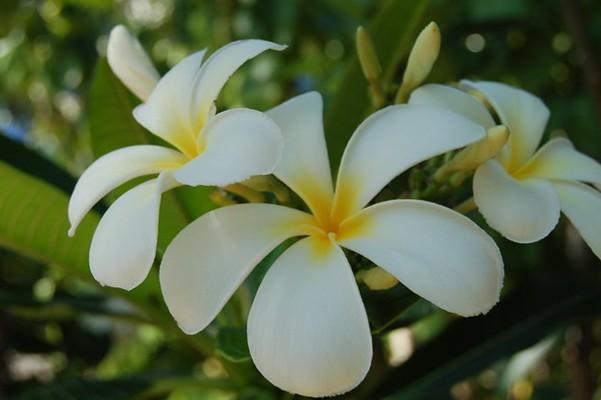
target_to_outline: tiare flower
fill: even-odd
[[[538,149],[550,114],[549,110],[540,99],[522,90],[501,83],[461,81],[465,87],[477,92],[494,111],[500,122],[509,129],[509,139],[494,158],[481,161],[474,174],[473,189],[475,203],[489,225],[510,240],[520,243],[531,243],[546,237],[556,225],[562,212],[566,215],[595,254],[601,259],[601,193],[589,184],[601,185],[601,164],[585,154],[578,152],[567,138],[553,138]],[[472,96],[459,89],[441,85],[425,85],[412,93],[410,104],[435,105],[460,113],[488,129],[496,123],[486,107]]]
[[[333,395],[349,391],[361,382],[369,368],[372,356],[372,341],[367,317],[352,270],[342,248],[358,253],[389,272],[411,290],[445,310],[464,316],[486,313],[498,300],[503,278],[503,267],[500,252],[492,239],[468,218],[440,205],[418,200],[395,200],[367,205],[389,181],[410,167],[435,155],[473,143],[484,136],[484,128],[459,115],[439,108],[405,105],[390,106],[374,113],[357,128],[344,153],[335,187],[332,181],[322,123],[322,101],[319,94],[312,92],[294,98],[267,112],[280,127],[284,138],[283,157],[273,173],[304,200],[309,212],[272,204],[243,204],[224,207],[205,214],[182,230],[166,249],[160,268],[161,289],[169,309],[183,331],[190,334],[203,330],[215,317],[259,261],[287,238],[302,237],[287,249],[271,266],[259,287],[248,317],[248,342],[252,358],[259,371],[276,386],[289,392],[314,397]]]
[[[222,186],[241,181],[255,175],[271,173],[281,156],[283,141],[279,127],[265,113],[243,108],[231,109],[216,114],[214,102],[230,75],[246,61],[269,49],[281,50],[285,47],[263,40],[244,40],[231,43],[216,51],[204,62],[205,50],[190,55],[177,64],[160,79],[141,46],[121,25],[112,30],[108,48],[109,64],[122,82],[145,102],[134,109],[134,117],[141,125],[172,146],[139,145],[123,148],[104,155],[89,166],[78,181],[71,197],[68,209],[71,237],[86,213],[103,197],[118,186],[136,177],[158,174],[157,178],[146,181],[123,194],[114,202],[100,220],[91,244],[89,259],[92,275],[101,284],[130,290],[142,282],[151,268],[156,252],[160,198],[162,193],[180,185],[209,185]]]

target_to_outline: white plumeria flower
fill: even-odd
[[[345,151],[334,191],[322,124],[322,100],[319,94],[312,92],[294,98],[268,112],[281,128],[284,139],[283,158],[273,173],[305,201],[310,213],[274,204],[245,204],[229,206],[209,212],[183,229],[165,251],[160,270],[161,289],[169,309],[184,332],[192,334],[204,329],[216,316],[230,297],[261,259],[288,237],[305,236],[284,252],[273,264],[260,285],[248,318],[248,342],[252,358],[260,372],[276,386],[289,392],[314,397],[335,395],[350,390],[360,383],[369,369],[372,355],[370,328],[353,273],[341,247],[357,252],[388,271],[414,292],[446,310],[466,317],[487,312],[498,300],[503,274],[501,255],[494,241],[469,219],[445,207],[419,200],[393,200],[366,207],[372,198],[395,176],[423,160],[481,139],[485,131],[480,126],[457,114],[442,109],[404,105],[390,106],[370,116],[356,130]]]
[[[488,224],[507,238],[518,243],[531,243],[546,237],[558,222],[561,210],[568,217],[597,256],[601,259],[601,193],[581,181],[601,186],[601,164],[575,149],[567,138],[554,138],[538,149],[550,112],[541,100],[525,91],[495,82],[478,82],[462,81],[465,85],[479,91],[494,110],[502,123],[510,130],[509,140],[496,157],[483,163],[475,172],[473,183],[474,200]],[[441,85],[426,85],[413,92],[410,104],[437,105],[462,114],[488,129],[494,125],[493,119],[484,105],[469,94],[457,89]]]
[[[247,60],[268,49],[282,50],[284,46],[261,40],[245,40],[231,43],[218,50],[203,62],[204,50],[193,54],[181,61],[156,83],[158,75],[139,44],[123,27],[116,27],[111,34],[108,53],[111,67],[128,88],[146,101],[134,109],[134,116],[139,123],[175,148],[152,145],[139,145],[123,148],[104,155],[87,168],[77,183],[70,200],[68,214],[71,225],[68,235],[73,236],[76,228],[87,212],[103,197],[118,186],[134,178],[152,174],[159,174],[158,178],[143,183],[126,192],[113,203],[101,219],[92,240],[89,258],[90,268],[95,279],[101,284],[130,290],[140,284],[148,274],[155,257],[158,232],[158,219],[161,193],[180,185],[211,185],[222,186],[241,181],[255,175],[271,173],[281,156],[283,141],[279,127],[265,113],[243,108],[233,109],[215,114],[214,101],[230,75]]]

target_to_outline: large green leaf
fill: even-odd
[[[40,178],[67,193],[71,193],[76,181],[72,176],[49,160],[42,157],[38,154],[23,145],[8,138],[0,134],[0,160],[26,173]]]
[[[601,313],[601,291],[591,283],[556,279],[544,282],[532,282],[508,296],[487,315],[474,318],[458,319],[449,325],[444,332],[416,352],[408,362],[395,370],[380,384],[373,398],[402,399],[446,398],[450,387],[455,383],[467,378],[487,367],[494,362],[533,345],[556,330],[582,319]]]
[[[4,161],[0,161],[0,180],[3,190],[0,191],[0,246],[16,252],[39,262],[61,268],[72,277],[76,277],[94,283],[88,267],[88,254],[92,236],[99,219],[98,214],[92,211],[83,220],[73,238],[66,236],[69,225],[67,214],[68,197],[66,193],[41,179],[23,172]],[[138,299],[155,296],[157,286],[155,277],[135,290],[133,298]]]
[[[136,101],[133,97],[112,72],[106,58],[101,58],[97,63],[93,81],[90,90],[88,100],[89,122],[91,134],[92,151],[96,158],[119,148],[139,144],[149,143],[150,139],[143,127],[136,122],[132,115],[132,110],[136,105]]]
[[[65,193],[53,186],[40,179],[27,174],[4,162],[0,162],[0,180],[2,187],[0,194],[0,244],[4,247],[18,252],[46,264],[54,264],[68,269],[70,273],[85,278],[89,277],[88,266],[88,252],[91,236],[99,219],[97,214],[91,212],[82,222],[75,237],[68,239],[67,232],[69,225],[67,218],[67,209],[68,199]]]
[[[382,6],[367,28],[372,38],[383,69],[383,79],[386,84],[390,83],[400,62],[407,55],[418,32],[421,27],[429,0],[391,0]],[[335,96],[326,115],[325,124],[330,160],[335,170],[338,166],[343,150],[354,130],[370,111],[370,103],[368,95],[368,85],[362,73],[357,57],[355,55],[349,64]]]

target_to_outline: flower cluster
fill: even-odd
[[[99,158],[85,171],[75,187],[69,206],[70,236],[93,205],[118,186],[136,177],[159,174],[121,195],[104,214],[93,237],[90,252],[90,270],[99,283],[131,290],[144,280],[155,261],[161,193],[181,185],[227,186],[260,175],[272,175],[304,201],[299,209],[280,204],[254,203],[236,204],[212,210],[186,226],[167,247],[160,264],[160,285],[167,307],[183,331],[191,335],[207,328],[256,265],[286,239],[297,238],[275,261],[262,280],[248,315],[248,344],[255,366],[269,381],[283,390],[317,398],[347,392],[363,381],[372,361],[372,341],[369,324],[352,266],[343,249],[360,255],[383,269],[416,294],[447,311],[466,317],[485,313],[497,303],[503,283],[503,261],[496,243],[471,219],[442,205],[415,199],[373,201],[392,179],[418,164],[439,155],[454,153],[435,175],[441,181],[458,171],[473,176],[474,202],[490,226],[509,239],[521,243],[539,241],[554,228],[563,210],[597,256],[601,257],[601,193],[584,183],[601,184],[601,165],[576,150],[566,138],[554,138],[537,151],[550,112],[539,99],[523,91],[499,83],[463,81],[455,86],[423,84],[438,55],[440,43],[438,27],[432,23],[420,35],[413,49],[394,105],[386,105],[386,95],[379,86],[379,67],[370,41],[362,29],[358,36],[360,60],[379,109],[364,120],[349,140],[334,182],[326,146],[321,95],[315,92],[303,93],[266,112],[240,108],[217,112],[214,102],[226,81],[244,62],[269,49],[282,50],[286,47],[262,40],[244,40],[229,44],[206,57],[205,50],[189,55],[161,78],[139,43],[121,26],[114,28],[109,39],[108,60],[115,75],[143,102],[132,113],[141,125],[171,146],[140,145],[121,149]]]

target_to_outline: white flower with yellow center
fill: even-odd
[[[231,43],[218,50],[203,62],[205,51],[200,51],[185,58],[160,79],[141,46],[121,25],[112,30],[108,48],[108,60],[115,74],[144,102],[134,109],[134,117],[140,124],[172,146],[140,145],[123,148],[104,155],[89,166],[77,183],[70,200],[68,214],[71,225],[68,235],[73,236],[77,226],[88,211],[103,197],[118,186],[136,177],[159,173],[158,178],[138,185],[118,198],[102,217],[93,237],[89,259],[92,274],[100,284],[127,289],[132,289],[142,282],[149,272],[155,256],[158,232],[158,219],[161,193],[183,184],[224,186],[257,175],[271,173],[281,156],[283,141],[279,127],[265,113],[243,108],[233,109],[216,114],[214,102],[230,75],[247,60],[268,49],[282,50],[284,46],[261,40],[245,40]]]
[[[550,112],[541,100],[525,91],[495,82],[477,82],[463,81],[464,85],[478,91],[490,105],[500,120],[509,130],[509,139],[496,157],[485,162],[476,169],[473,182],[474,200],[488,224],[508,239],[521,243],[535,242],[547,236],[558,222],[561,210],[567,216],[596,255],[601,259],[601,193],[585,183],[601,185],[601,164],[575,149],[567,138],[554,138],[538,149]],[[437,105],[464,115],[486,128],[491,128],[494,124],[493,118],[482,103],[463,91],[443,85],[426,85],[413,92],[410,104]]]
[[[275,385],[284,390],[307,396],[327,396],[346,392],[362,381],[370,366],[372,354],[370,328],[353,273],[341,247],[357,252],[388,271],[414,292],[446,310],[465,316],[485,313],[497,302],[502,284],[503,270],[501,255],[494,241],[469,219],[445,207],[419,200],[395,200],[367,206],[374,196],[392,179],[408,168],[435,155],[463,146],[483,138],[484,129],[458,114],[436,108],[404,105],[390,106],[370,116],[356,130],[345,151],[334,191],[323,131],[321,97],[316,93],[309,93],[292,99],[267,113],[280,126],[284,139],[283,158],[273,173],[304,200],[311,213],[272,204],[246,204],[229,206],[209,212],[183,229],[165,251],[160,270],[160,283],[166,303],[183,331],[192,334],[204,329],[216,316],[234,292],[260,260],[285,239],[297,236],[303,237],[284,252],[269,269],[258,290],[248,317],[248,342],[252,358],[260,372]]]

